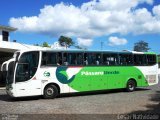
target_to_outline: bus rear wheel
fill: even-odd
[[[51,99],[56,98],[58,94],[58,90],[56,86],[54,85],[49,85],[45,87],[43,97],[46,99]]]
[[[127,88],[126,88],[128,92],[133,92],[136,88],[136,84],[134,80],[129,80],[127,83]]]

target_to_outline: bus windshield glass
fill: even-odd
[[[39,52],[33,51],[35,52],[27,52],[22,54],[17,64],[16,74],[15,78],[16,82],[23,82],[28,80],[32,78],[35,74],[37,70],[38,64],[37,60],[38,62],[39,60]]]

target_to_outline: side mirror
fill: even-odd
[[[15,60],[16,58],[15,62],[18,62],[18,58],[20,54],[21,53],[17,52],[16,56]]]
[[[15,61],[17,64],[18,60],[18,56],[16,56],[16,59]]]

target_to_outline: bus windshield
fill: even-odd
[[[32,78],[35,74],[37,70],[38,64],[37,60],[38,62],[39,60],[39,52],[33,51],[35,52],[27,52],[22,54],[17,64],[17,66],[15,78],[16,82],[23,82],[28,80]]]

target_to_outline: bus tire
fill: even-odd
[[[134,80],[130,80],[127,82],[127,86],[126,90],[129,92],[133,92],[136,88],[136,82]]]
[[[50,84],[52,85],[49,85],[45,87],[43,97],[46,99],[52,99],[57,97],[58,93],[58,88],[54,85]]]

